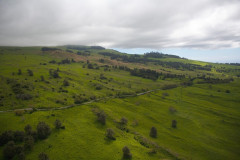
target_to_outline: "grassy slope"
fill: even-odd
[[[53,124],[56,118],[60,119],[67,129],[58,131],[54,129],[51,135],[47,140],[39,141],[34,145],[33,151],[27,154],[27,159],[37,159],[37,155],[43,151],[47,153],[51,159],[122,159],[122,146],[128,145],[133,155],[133,159],[175,159],[176,154],[179,158],[192,159],[239,159],[240,140],[240,117],[239,101],[240,93],[239,89],[240,85],[239,79],[235,79],[233,83],[212,85],[206,84],[197,84],[193,86],[184,88],[179,87],[174,89],[155,92],[140,96],[125,98],[117,98],[85,105],[81,105],[71,109],[56,111],[39,111],[32,114],[25,114],[21,117],[15,116],[13,112],[7,113],[0,113],[0,132],[10,129],[15,130],[22,130],[26,124],[31,124],[34,128],[39,121],[45,121],[53,128]],[[1,92],[6,99],[0,110],[33,106],[40,107],[46,106],[51,107],[59,107],[64,105],[56,104],[55,100],[65,97],[67,98],[66,106],[73,103],[72,95],[83,93],[87,95],[96,95],[102,97],[112,94],[116,94],[117,91],[132,92],[138,91],[144,88],[154,89],[159,88],[166,83],[176,83],[176,80],[163,81],[159,80],[155,82],[146,79],[130,76],[126,71],[113,70],[105,73],[101,67],[100,70],[92,70],[83,68],[84,63],[78,63],[67,65],[55,65],[51,64],[43,65],[39,65],[39,63],[46,63],[54,58],[60,60],[65,58],[65,54],[42,54],[39,48],[25,48],[18,51],[4,51],[0,58],[1,64]],[[12,91],[5,82],[6,77],[16,78],[23,82],[26,77],[28,82],[35,86],[34,94],[39,94],[39,97],[29,101],[20,101],[13,97],[6,96]],[[155,142],[160,146],[160,150],[155,154],[149,154],[150,148],[146,148],[133,138],[137,132],[149,140]],[[93,107],[97,107],[103,110],[107,113],[107,124],[103,126],[96,122],[96,117],[91,111]],[[70,93],[64,93],[52,92],[52,87],[57,88],[61,87],[64,78],[69,78],[71,86],[65,87]],[[128,125],[129,132],[128,133],[117,128],[117,123],[123,115],[129,120]],[[59,67],[61,79],[49,79],[48,74],[49,68],[55,68]],[[113,128],[116,133],[116,141],[111,141],[105,140],[105,132],[107,128]],[[99,78],[94,79],[94,77],[98,77],[100,73],[104,73],[104,76],[115,79],[107,84],[99,81]],[[158,130],[158,138],[154,139],[149,137],[149,130],[154,125]],[[100,83],[105,86],[101,91],[95,90],[91,83]],[[44,82],[33,82],[40,79],[41,74],[51,83],[46,85]],[[178,123],[177,129],[171,129],[171,120],[176,119]],[[34,73],[33,77],[28,77],[25,70],[28,68],[32,69]],[[22,68],[23,75],[11,75],[12,72],[17,72],[18,68]],[[97,64],[99,54],[88,58]],[[75,55],[68,55],[68,57],[73,57],[80,60],[85,61],[87,57],[75,57]],[[173,114],[168,111],[170,106],[176,108],[177,112]],[[166,92],[170,95],[162,99],[162,92]],[[224,93],[227,89],[231,90],[230,94]],[[129,64],[129,66],[136,66],[136,64]],[[179,72],[176,69],[171,72]],[[106,88],[114,88],[114,91]],[[50,115],[55,113],[55,117]],[[153,68],[157,66],[148,66]],[[88,77],[85,73],[89,73]],[[138,125],[134,124],[138,121]]]

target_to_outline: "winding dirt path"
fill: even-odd
[[[58,110],[62,110],[74,107],[83,105],[90,104],[94,102],[96,102],[102,100],[117,98],[118,97],[112,96],[108,96],[110,97],[106,97],[94,100],[89,101],[76,105],[71,105],[62,107],[50,108],[36,108],[36,111],[43,111]],[[131,97],[145,95],[145,94],[160,90],[163,90],[161,89],[153,89],[155,90],[151,90],[144,92],[140,93],[131,95],[122,95],[120,96],[124,98],[127,97]],[[11,112],[15,112],[13,111],[19,110],[30,111],[34,109],[32,108],[22,108],[24,109],[20,109],[10,110],[0,111],[0,113]]]

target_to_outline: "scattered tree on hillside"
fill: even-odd
[[[115,140],[116,138],[114,136],[115,133],[113,129],[109,128],[106,130],[106,137],[110,139]]]
[[[34,143],[34,138],[32,136],[28,136],[24,138],[24,149],[27,150],[32,150]]]
[[[44,76],[42,74],[40,78],[41,78],[41,81],[45,81]]]
[[[124,125],[127,125],[128,121],[128,119],[124,117],[122,117],[120,123]]]
[[[15,131],[14,134],[14,141],[17,142],[22,142],[24,140],[25,134],[23,131]]]
[[[13,141],[14,139],[14,132],[10,130],[8,131],[3,132],[0,136],[0,146],[2,146],[9,142],[9,141]]]
[[[29,69],[27,71],[29,76],[33,76],[33,71]]]
[[[106,113],[105,115],[104,111],[98,111],[100,112],[96,112],[98,113],[96,114],[98,118],[98,121],[104,125],[105,125],[106,121]]]
[[[50,135],[51,131],[50,127],[44,122],[39,122],[37,126],[37,132],[38,136],[40,139],[44,139],[48,137]]]
[[[55,127],[57,128],[55,129],[60,129],[62,125],[61,121],[59,119],[55,119],[57,120],[54,122]]]
[[[21,75],[22,73],[21,69],[18,69],[18,75]]]
[[[127,158],[128,159],[132,158],[132,154],[130,153],[130,149],[126,146],[122,148],[123,154],[123,158]]]
[[[14,141],[9,141],[3,150],[3,154],[5,158],[10,160],[11,159],[16,155],[16,147]]]
[[[32,131],[32,128],[29,124],[24,127],[24,128],[26,135],[31,135]]]
[[[42,152],[43,153],[40,153],[38,157],[39,157],[39,160],[49,160],[48,155],[47,154]]]
[[[176,128],[177,126],[177,121],[176,120],[172,120],[172,128]]]
[[[69,81],[65,79],[63,82],[63,86],[69,86]]]
[[[154,127],[152,127],[150,131],[150,136],[154,138],[158,137],[157,136],[157,129]]]

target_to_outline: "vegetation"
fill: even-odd
[[[131,55],[100,47],[80,46],[59,46],[57,47],[0,47],[0,125],[0,159],[56,159],[60,160],[69,159],[126,159],[132,157],[132,159],[194,159],[198,160],[225,159],[238,160],[239,156],[240,123],[239,99],[240,95],[240,66],[236,64],[220,64],[194,61],[174,56],[156,52],[147,53],[143,55]],[[31,77],[28,70],[33,71]]]
[[[158,137],[157,136],[157,129],[154,127],[152,127],[150,131],[150,136],[154,138]]]

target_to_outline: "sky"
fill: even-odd
[[[71,44],[82,45],[99,45],[107,48],[111,48],[130,53],[143,53],[149,51],[160,51],[169,54],[174,54],[191,59],[213,62],[240,62],[240,0],[155,0],[50,0],[0,0],[0,46],[50,46]]]

